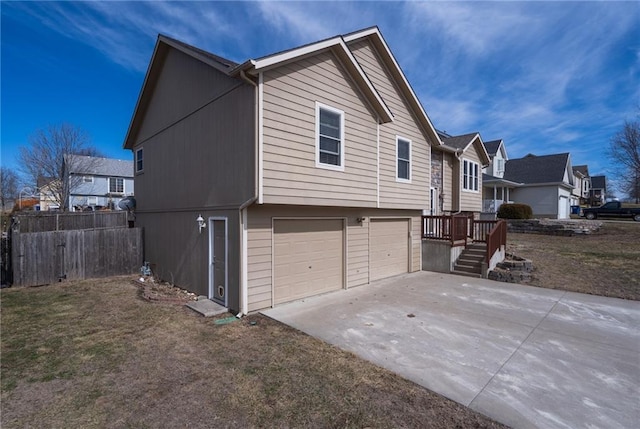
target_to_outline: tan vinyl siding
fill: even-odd
[[[460,185],[460,210],[465,211],[478,212],[482,211],[482,165],[476,144],[482,144],[480,143],[475,143],[469,147],[462,155],[459,162],[459,170],[460,170],[458,178]],[[472,191],[463,189],[463,166],[462,164],[464,159],[476,162],[478,165],[479,172],[478,183],[479,187],[478,191]]]
[[[379,92],[394,116],[393,122],[380,125],[380,208],[396,208],[429,209],[430,167],[430,145],[418,124],[415,115],[408,105],[391,76],[375,51],[368,41],[364,40],[355,42],[349,46],[357,60],[373,83],[375,88]],[[412,159],[411,164],[411,183],[396,182],[396,136],[411,140]]]
[[[454,194],[457,188],[456,184],[458,180],[454,174],[454,155],[450,153],[443,153],[444,160],[443,173],[443,189],[444,193],[443,206],[443,211],[454,211]],[[456,203],[455,202],[457,208],[457,195],[455,195]]]
[[[253,205],[248,210],[248,274],[247,279],[248,291],[248,311],[254,311],[272,306],[272,267],[273,237],[272,226],[273,218],[281,219],[294,218],[323,218],[346,219],[346,288],[369,284],[369,230],[371,218],[387,218],[410,219],[412,235],[411,244],[411,271],[421,270],[421,242],[420,227],[421,211],[362,209],[355,208],[295,206]],[[363,222],[358,222],[357,218],[364,218]]]
[[[370,109],[332,52],[324,52],[315,56],[284,65],[264,73],[263,82],[263,203],[278,203],[302,205],[331,205],[365,207],[375,207],[377,198],[376,185],[376,166],[377,122]],[[316,102],[344,111],[344,171],[334,171],[316,167]]]

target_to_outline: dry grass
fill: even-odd
[[[567,237],[527,234],[509,234],[507,248],[509,252],[533,261],[534,269],[531,285],[611,297],[635,300],[640,300],[640,222],[610,222],[604,221],[599,232],[589,235],[579,235]]]
[[[202,318],[181,305],[153,303],[141,299],[137,287],[125,278],[57,284],[47,287],[1,290],[2,337],[1,341],[2,427],[104,427],[108,428],[203,427],[287,427],[370,428],[431,427],[436,428],[501,427],[487,418],[354,356],[264,317],[253,316],[225,325],[216,325],[213,320]]]

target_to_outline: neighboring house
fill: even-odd
[[[500,139],[483,143],[490,159],[490,164],[484,168],[482,177],[483,183],[483,207],[482,211],[485,213],[496,213],[503,203],[512,203],[511,194],[518,183],[508,180],[504,178],[506,162],[509,161],[504,142]]]
[[[532,207],[534,217],[542,217],[562,219],[569,218],[571,193],[574,187],[574,177],[569,153],[538,156],[530,154],[520,159],[511,159],[506,162],[503,178],[512,182],[520,184],[510,192],[512,200],[517,203],[523,203]]]
[[[488,165],[490,160],[483,144],[479,133],[473,133],[457,136],[453,136],[441,131],[437,131],[443,144],[439,146],[433,146],[431,150],[431,170],[430,209],[428,213],[433,215],[463,212],[478,214],[482,211],[482,169]]]
[[[572,192],[571,203],[572,206],[585,205],[589,203],[589,198],[591,186],[591,178],[589,177],[588,166],[586,165],[580,165],[578,166],[573,166],[574,182],[574,188]]]
[[[69,192],[69,202],[68,206],[70,211],[96,210],[102,208],[119,210],[118,203],[124,197],[134,195],[133,162],[129,161],[108,158],[72,155],[66,155],[65,160],[65,175]]]
[[[607,187],[606,186],[606,176],[603,175],[599,176],[591,176],[591,188],[589,194],[589,204],[592,206],[600,206],[606,202]]]
[[[149,261],[155,275],[243,313],[334,290],[364,285],[371,281],[421,269],[421,211],[429,208],[431,146],[441,146],[440,139],[378,29],[374,27],[238,64],[160,34],[123,146],[135,153],[136,224],[145,228],[145,259]]]
[[[39,209],[42,211],[59,210],[60,206],[57,199],[55,198],[55,194],[53,189],[58,189],[59,180],[54,179],[47,177],[38,177],[37,182],[37,187],[40,199],[39,204]]]

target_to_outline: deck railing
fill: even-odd
[[[505,221],[501,220],[475,220],[473,215],[454,215],[450,216],[422,216],[422,239],[450,241],[452,247],[461,246],[466,246],[468,241],[487,243],[487,264],[493,255],[502,245],[506,245],[507,226]]]
[[[453,246],[464,246],[472,230],[473,215],[462,215],[446,216],[422,216],[422,238],[428,239],[450,241]]]

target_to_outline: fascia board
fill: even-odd
[[[132,116],[123,145],[123,149],[133,149],[133,142],[129,142],[133,136],[134,132],[137,133],[137,125],[134,130],[134,127],[137,123],[140,108],[141,108],[146,89],[155,64],[156,58],[161,47],[161,40],[160,35],[156,42],[153,53],[146,72],[145,76]]]
[[[400,83],[409,96],[409,100],[415,109],[417,109],[419,118],[423,125],[431,134],[434,141],[441,145],[443,144],[435,128],[431,122],[427,114],[422,105],[392,53],[390,49],[377,27],[373,27],[359,32],[353,33],[343,37],[346,43],[368,36],[374,36],[376,41],[383,49],[388,59],[393,66],[392,72],[395,72],[396,77],[400,79]]]
[[[382,122],[393,122],[393,115],[380,95],[364,72],[352,53],[347,46],[341,36],[326,40],[281,53],[244,63],[244,67],[251,67],[253,72],[262,72],[308,55],[312,55],[320,51],[327,49],[337,49],[340,56],[348,60],[349,65],[355,73],[353,77],[365,92],[372,103]]]

